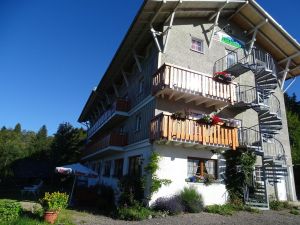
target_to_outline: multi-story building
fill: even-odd
[[[227,201],[228,196],[224,182],[226,161],[220,152],[247,150],[252,151],[258,156],[253,177],[255,192],[251,195],[245,194],[245,201],[250,205],[267,207],[270,195],[280,200],[295,200],[295,189],[283,91],[285,80],[296,77],[300,72],[300,45],[260,6],[253,0],[166,0],[149,0],[144,2],[98,86],[92,92],[78,120],[87,125],[87,144],[83,151],[82,161],[88,164],[99,172],[99,182],[117,187],[119,177],[126,174],[134,175],[141,174],[152,151],[159,153],[160,157],[158,176],[173,181],[170,185],[164,186],[152,197],[152,201],[159,197],[172,195],[186,186],[195,186],[203,196],[205,204],[221,204]],[[208,174],[216,180],[212,185],[206,186],[200,180]],[[216,116],[213,124],[209,119],[213,112],[224,122],[217,121]]]

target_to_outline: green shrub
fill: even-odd
[[[270,208],[270,209],[278,211],[279,210],[287,209],[291,209],[294,207],[291,205],[286,201],[281,201],[273,200],[272,202],[271,200],[269,204]]]
[[[300,213],[297,209],[293,209],[289,211],[291,212],[290,213],[294,215],[300,215]]]
[[[51,193],[46,192],[44,197],[41,199],[40,200],[41,204],[45,211],[59,211],[66,208],[68,203],[68,196],[66,193],[54,192],[50,194]]]
[[[152,212],[151,210],[136,203],[135,205],[127,207],[125,206],[118,208],[117,212],[117,216],[118,218],[123,220],[138,221],[142,220],[147,219],[152,216]]]
[[[252,213],[261,213],[261,211],[260,210],[256,208],[252,208],[248,206],[244,206],[243,209],[243,211],[246,211]]]
[[[2,199],[1,201],[0,199],[0,222],[10,221],[18,218],[22,210],[21,205],[19,202],[11,200]]]
[[[171,196],[173,197],[168,197],[162,198],[164,197],[159,198],[153,203],[152,208],[153,210],[162,212],[166,212],[170,215],[176,215],[181,213],[184,211],[184,207],[182,204],[182,202],[179,196]]]
[[[199,194],[195,188],[191,187],[186,187],[181,191],[179,196],[184,206],[185,210],[186,211],[192,213],[197,213],[202,211],[204,207],[203,200],[201,194]]]
[[[232,214],[236,211],[232,205],[228,204],[220,205],[218,205],[214,204],[216,205],[211,205],[206,207],[205,210],[205,212],[217,214],[224,215],[234,215]]]
[[[114,212],[116,208],[115,203],[115,195],[114,191],[112,187],[101,184],[98,188],[97,203],[98,208],[102,211],[106,213],[110,213]]]
[[[125,205],[134,206],[135,202],[138,201],[138,202],[142,202],[144,198],[144,187],[142,179],[140,176],[136,176],[124,175],[119,181],[119,188],[121,192],[121,194],[119,200],[119,204],[121,205]]]

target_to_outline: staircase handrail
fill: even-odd
[[[269,97],[264,99],[264,104],[268,106],[269,108],[270,113],[275,113],[279,116],[277,117],[281,117],[281,111],[280,102],[278,98],[276,97],[274,93],[271,93]]]
[[[214,64],[214,73],[219,72],[225,71],[231,67],[239,63],[246,64],[252,69],[250,70],[257,70],[258,66],[263,66],[268,70],[272,71],[272,73],[277,74],[277,63],[270,53],[267,52],[263,50],[255,48],[253,48],[250,54],[247,54],[247,53],[246,49],[242,48],[238,48],[233,50],[232,51],[216,61]],[[236,58],[236,62],[235,63],[228,66],[226,58],[233,53],[235,53]]]

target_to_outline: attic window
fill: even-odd
[[[192,38],[191,50],[201,53],[204,53],[204,44],[203,40],[198,39],[194,38]]]

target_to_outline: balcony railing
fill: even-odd
[[[127,144],[127,134],[123,133],[116,132],[112,132],[107,135],[104,136],[98,140],[95,141],[87,145],[83,151],[83,155],[86,156],[90,155],[97,152],[98,151],[103,150],[109,147],[119,147],[126,146]]]
[[[270,54],[262,50],[256,49],[254,48],[248,56],[244,48],[239,48],[232,51],[228,54],[216,61],[214,65],[214,73],[218,72],[227,71],[231,73],[235,76],[237,76],[249,70],[259,70],[263,68],[273,73],[273,74],[277,74],[277,63]]]
[[[164,64],[153,76],[153,87],[152,91],[154,95],[160,95],[164,94],[169,96],[169,98],[173,97],[175,100],[184,98],[187,101],[195,101],[197,105],[197,103],[208,102],[213,105],[213,103],[222,105],[233,104],[237,101],[236,90],[236,83],[227,83],[219,82],[215,80],[211,77],[192,70],[169,64]]]
[[[182,120],[174,119],[169,115],[160,114],[151,120],[151,141],[161,141],[164,143],[168,143],[173,142],[181,144],[186,144],[186,146],[204,147],[219,148],[227,148],[235,150],[239,146],[238,135],[238,128],[234,127],[230,127],[223,125],[210,125],[198,123],[197,120],[191,119]]]
[[[128,116],[127,112],[129,111],[129,104],[128,100],[122,99],[117,99],[108,110],[107,110],[103,113],[92,127],[88,130],[87,135],[89,139],[92,135],[93,135],[105,124],[109,121],[115,116],[127,117]]]

